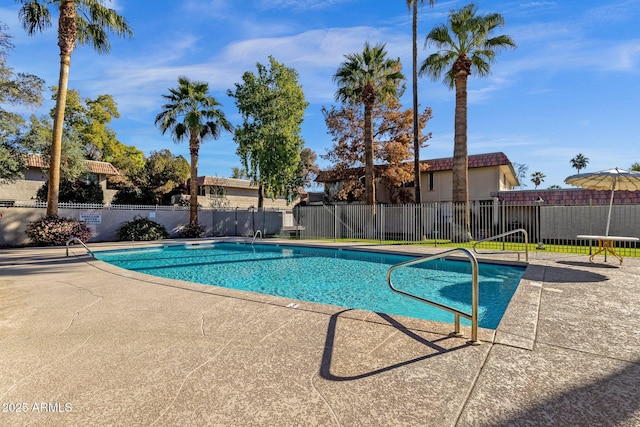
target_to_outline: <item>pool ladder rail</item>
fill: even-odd
[[[387,278],[388,284],[392,291],[431,305],[454,314],[454,331],[451,336],[461,337],[460,326],[460,318],[461,316],[471,321],[471,340],[468,342],[473,345],[480,345],[481,343],[478,339],[478,294],[479,290],[478,285],[479,268],[477,259],[471,251],[465,248],[455,248],[437,254],[423,257],[403,262],[390,267],[387,273]],[[392,272],[398,269],[446,257],[455,252],[461,252],[468,257],[472,267],[472,310],[471,314],[466,313],[459,310],[422,297],[417,295],[412,294],[396,288],[392,282]]]
[[[66,243],[66,255],[68,258],[69,254],[69,247],[72,242],[77,242],[81,244],[86,250],[88,254],[95,258],[95,257],[93,253],[86,245],[82,240],[77,237],[74,237],[69,239]]]
[[[476,248],[478,244],[485,242],[494,240],[514,234],[518,233],[522,233],[524,236],[524,249],[525,259],[527,262],[529,258],[528,247],[529,243],[528,232],[522,228],[509,231],[500,234],[476,241],[473,246],[473,251],[477,254],[482,255],[493,254],[516,253],[519,261],[520,261],[520,255],[522,251],[509,251],[485,252],[479,252]]]
[[[253,245],[258,235],[260,235],[261,240],[263,238],[262,231],[260,230],[256,230],[255,232],[252,240],[251,243]]]

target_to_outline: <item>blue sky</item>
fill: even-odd
[[[121,40],[112,35],[112,53],[98,56],[89,46],[79,46],[73,54],[69,85],[86,98],[108,93],[115,98],[122,117],[111,124],[121,142],[139,147],[145,153],[166,148],[189,159],[187,143],[176,145],[169,136],[162,136],[153,122],[163,102],[161,95],[177,85],[178,75],[209,82],[212,95],[221,102],[228,118],[236,125],[241,121],[232,99],[226,94],[246,71],[256,71],[256,62],[267,63],[269,55],[297,71],[309,104],[301,132],[307,146],[321,156],[332,146],[320,109],[334,104],[335,85],[331,79],[346,54],[361,51],[365,42],[386,44],[389,57],[401,57],[410,88],[411,64],[411,16],[404,0],[257,0],[253,1],[219,0],[146,1],[118,0],[108,3],[126,18],[134,31],[134,39]],[[588,172],[616,167],[627,168],[640,157],[640,0],[586,1],[476,1],[480,13],[502,13],[507,25],[498,31],[511,36],[519,48],[499,53],[488,78],[469,78],[468,133],[469,155],[502,151],[514,162],[528,165],[527,189],[534,189],[529,176],[538,170],[547,176],[540,188],[556,184],[565,187],[564,178],[575,173],[569,160],[581,152],[589,159]],[[15,71],[35,74],[45,79],[48,86],[57,84],[59,57],[55,27],[30,38],[18,23],[18,2],[5,2],[0,8],[0,20],[8,25],[16,48],[10,53],[9,64]],[[434,114],[426,129],[434,135],[421,153],[421,159],[449,157],[453,154],[453,128],[454,94],[442,83],[423,78],[419,80],[420,107],[431,106]],[[225,134],[218,140],[209,140],[201,146],[199,175],[229,177],[233,166],[241,166],[231,134]],[[423,48],[424,39],[431,27],[446,22],[449,11],[465,6],[468,1],[437,1],[435,8],[422,7],[419,18],[419,62],[434,50]],[[410,89],[402,101],[407,108],[411,107]],[[44,115],[52,106],[48,103],[35,113]],[[330,166],[325,160],[318,158],[322,168]]]

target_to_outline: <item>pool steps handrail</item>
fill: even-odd
[[[81,244],[91,256],[95,258],[94,254],[93,253],[85,244],[82,240],[77,237],[74,237],[69,239],[66,243],[66,255],[68,258],[69,254],[69,247],[72,241],[73,242],[77,242]]]
[[[518,229],[512,230],[493,236],[483,239],[476,241],[473,246],[473,249],[475,253],[480,255],[493,254],[516,253],[518,257],[518,261],[520,261],[520,253],[523,251],[511,251],[489,252],[478,252],[476,246],[481,243],[488,241],[494,240],[500,238],[505,237],[512,234],[520,233],[520,232],[524,234],[525,242],[524,241],[525,247],[524,251],[525,255],[525,260],[528,261],[529,259],[528,246],[529,242],[528,233],[523,227]]]
[[[478,262],[474,254],[469,250],[465,248],[454,248],[443,252],[407,261],[394,265],[388,269],[387,276],[387,282],[392,291],[431,305],[454,314],[454,331],[450,336],[462,336],[460,329],[460,316],[471,320],[471,340],[468,342],[473,345],[478,345],[482,343],[478,340],[478,297],[479,287],[478,283],[479,269]],[[419,296],[404,291],[396,288],[392,282],[392,273],[397,269],[443,258],[455,252],[461,252],[465,254],[471,263],[472,269],[472,313],[468,314],[459,310]]]
[[[254,234],[251,244],[253,245],[259,233],[261,239],[263,238],[262,231],[260,230],[256,230],[256,232]]]

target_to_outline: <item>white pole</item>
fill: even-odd
[[[610,203],[609,208],[605,236],[609,236],[609,230],[611,215],[613,199],[617,180],[617,176],[613,182],[611,193]]]

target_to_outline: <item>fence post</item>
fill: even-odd
[[[379,227],[380,239],[380,243],[382,246],[384,239],[384,205],[380,205],[380,210],[379,208],[380,214],[380,221]]]
[[[338,207],[337,205],[333,205],[334,227],[334,242],[338,241],[337,240],[337,236],[338,218],[337,219],[338,212]]]

